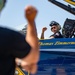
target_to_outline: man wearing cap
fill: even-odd
[[[60,27],[59,23],[55,22],[57,21],[52,21],[49,26],[51,26],[51,30],[54,34],[49,37],[49,39],[56,38],[63,38],[63,37],[60,32],[59,30],[61,29],[61,25]],[[45,26],[42,30],[41,39],[44,39],[44,33],[47,29]]]
[[[37,65],[39,58],[39,50],[38,41],[36,28],[35,23],[35,18],[37,14],[37,11],[35,7],[31,6],[27,6],[24,11],[25,15],[26,18],[28,23],[27,28],[27,32],[26,37],[20,33],[16,31],[6,28],[2,27],[0,27],[0,75],[14,75],[16,65],[20,65],[24,70],[28,71],[33,74],[35,74],[37,70]],[[0,0],[0,12],[5,5],[6,0]],[[15,61],[16,59],[16,63]]]

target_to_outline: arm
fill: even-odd
[[[35,18],[37,14],[37,12],[36,8],[32,6],[28,6],[28,8],[27,6],[25,10],[26,14],[25,15],[28,22],[27,30],[26,41],[30,44],[31,48],[31,56],[29,57],[33,56],[32,59],[33,61],[37,62],[39,60],[37,60],[39,52],[39,48],[38,41],[36,28],[35,23]],[[33,58],[34,56],[34,60]],[[36,56],[36,57],[35,58],[35,56]]]
[[[42,30],[41,37],[40,39],[44,39],[44,33],[47,29],[45,26]]]
[[[29,54],[25,57],[21,59],[16,59],[17,64],[20,60],[21,64],[21,67],[26,70],[32,72],[30,73],[35,73],[37,69],[37,63],[39,59],[39,48],[38,41],[36,28],[35,23],[35,19],[37,12],[37,10],[32,6],[28,6],[25,10],[25,14],[28,24],[27,29],[26,40],[29,44],[31,46],[31,50]]]
[[[39,39],[44,39],[44,32],[41,33],[41,38]]]

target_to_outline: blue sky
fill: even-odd
[[[26,19],[24,17],[24,9],[26,5],[31,5],[35,6],[38,10],[38,14],[36,19],[36,23],[38,35],[40,37],[41,32],[43,27],[47,27],[48,28],[46,32],[45,33],[45,38],[48,38],[52,33],[50,30],[49,23],[54,20],[55,21],[59,22],[61,26],[62,27],[66,18],[75,19],[75,16],[60,8],[54,5],[49,2],[47,1],[49,0],[7,0],[6,6],[1,13],[0,18],[0,24],[1,26],[5,26],[10,28],[17,29],[15,30],[23,28],[26,23],[27,25]],[[62,0],[56,0],[59,1],[65,4],[69,4],[67,3]]]

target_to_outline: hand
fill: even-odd
[[[45,32],[47,29],[45,26],[42,30],[42,32]]]
[[[37,65],[39,58],[39,56],[38,51],[35,55],[34,51],[32,51],[28,54],[30,55],[28,55],[24,58],[21,59],[17,58],[15,59],[16,65],[20,66],[19,65],[23,68],[22,69],[33,74],[35,74],[37,71]]]
[[[33,22],[34,21],[37,14],[37,9],[35,7],[31,6],[27,6],[25,9],[25,15],[26,19],[30,22]]]

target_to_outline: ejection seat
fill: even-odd
[[[62,34],[64,38],[75,38],[75,20],[71,19],[69,19],[67,18],[64,23],[62,31]]]

